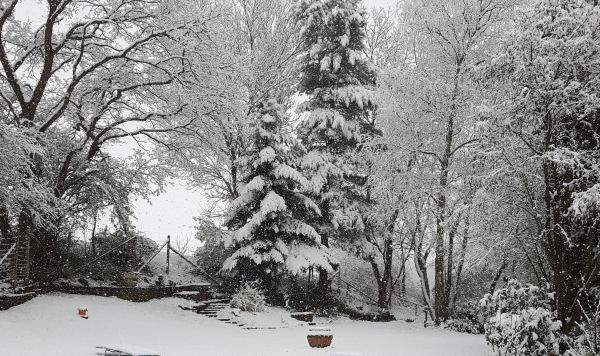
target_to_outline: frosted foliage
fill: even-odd
[[[320,244],[321,242],[321,238],[320,236],[313,227],[305,223],[301,222],[297,220],[288,220],[285,225],[281,226],[281,231],[291,235],[301,236],[308,240],[308,242],[314,241],[315,243]]]
[[[370,70],[362,54],[365,20],[358,1],[323,0],[301,1],[299,8],[299,16],[301,20],[305,49],[305,65],[300,91],[312,96],[308,104],[301,107],[298,111],[311,111],[308,120],[301,125],[307,129],[308,142],[320,141],[325,137],[341,142],[360,141],[358,122],[364,121],[373,103],[374,74]],[[359,110],[345,112],[343,108],[349,108],[355,103]]]
[[[526,28],[509,52],[496,60],[498,66],[510,61],[515,68],[512,80],[518,83],[521,95],[517,97],[517,105],[522,105],[524,112],[518,116],[536,128],[544,125],[545,116],[555,118],[554,126],[555,143],[544,149],[545,141],[541,137],[534,141],[536,150],[544,152],[536,156],[549,160],[557,166],[557,173],[568,177],[556,191],[572,192],[572,204],[570,212],[577,218],[587,214],[595,214],[600,204],[599,188],[597,184],[600,179],[600,158],[598,152],[599,141],[597,112],[600,105],[600,77],[597,72],[600,65],[600,44],[597,25],[600,21],[600,7],[588,1],[553,0],[538,2],[531,13],[531,21],[526,23]],[[531,136],[538,136],[535,130]],[[586,123],[579,126],[574,123]]]
[[[270,191],[261,202],[260,207],[260,214],[265,215],[276,212],[285,211],[287,210],[286,204],[284,199],[276,193],[274,191]]]
[[[261,117],[261,121],[265,123],[272,123],[276,122],[276,119],[272,116],[268,114],[266,114]]]
[[[311,172],[310,187],[311,191],[315,193],[322,192],[330,178],[341,178],[343,174],[342,170],[333,163],[332,164],[333,159],[329,154],[320,152],[315,149],[304,156],[301,163],[303,168]]]
[[[329,69],[331,65],[331,57],[329,56],[325,56],[320,62],[320,67],[321,71],[325,71]]]
[[[241,194],[244,195],[252,191],[262,191],[266,185],[265,178],[261,176],[255,176],[249,183],[245,185],[241,191]]]
[[[576,193],[573,194],[573,201],[571,209],[576,216],[582,216],[587,214],[591,212],[600,210],[600,184],[596,184],[584,192]]]
[[[334,73],[338,71],[339,71],[341,64],[342,58],[339,54],[335,54],[334,56],[333,54],[332,68],[331,68]]]
[[[289,255],[286,261],[286,269],[291,273],[295,275],[312,266],[322,268],[330,272],[333,270],[331,266],[332,264],[337,262],[329,253],[327,250],[319,246],[309,246],[309,245],[293,243],[290,248]]]
[[[287,209],[284,199],[273,191],[269,191],[260,204],[260,209],[254,213],[247,223],[239,229],[235,231],[233,235],[234,241],[240,242],[252,239],[254,231],[269,218],[270,214],[281,212],[285,212]]]
[[[281,179],[286,179],[291,180],[299,184],[303,189],[309,186],[308,180],[297,170],[286,164],[279,164],[274,168],[273,173],[276,178]]]
[[[554,294],[536,286],[530,285],[523,285],[515,280],[511,280],[506,288],[497,290],[493,295],[488,294],[481,300],[480,304],[487,319],[485,325],[485,332],[487,341],[502,354],[521,356],[530,355],[540,356],[559,355],[559,332],[561,325],[560,321],[555,320],[556,315],[550,310]]]
[[[583,191],[577,192],[577,186],[585,186],[589,184],[588,182],[594,182],[600,180],[600,165],[595,153],[590,155],[588,152],[577,152],[563,147],[555,149],[546,153],[545,158],[555,163],[562,174],[568,170],[576,173],[574,178],[569,182],[563,184],[564,188],[573,192],[572,196],[573,200],[569,210],[577,217],[585,216],[591,214],[600,209],[600,183],[593,184]]]
[[[335,229],[342,229],[346,230],[350,229],[358,231],[363,231],[365,228],[361,212],[358,208],[358,206],[352,205],[336,209],[332,209],[331,213],[332,217],[331,221]]]
[[[346,34],[344,34],[344,35],[340,37],[340,44],[344,47],[348,46],[349,42],[349,36]]]
[[[262,164],[271,162],[277,157],[275,151],[272,147],[268,146],[264,148],[259,152],[259,159],[254,162],[254,164],[255,168]]]
[[[268,131],[261,127],[259,127],[258,126],[257,131],[258,136],[259,136],[266,139],[273,140],[274,143],[277,138],[278,138],[278,135],[272,134],[274,133]]]
[[[296,197],[299,201],[303,203],[304,206],[306,210],[312,211],[318,215],[322,214],[321,213],[320,210],[318,206],[313,200],[302,194],[296,193],[295,192]]]
[[[287,255],[289,251],[287,246],[285,242],[281,239],[277,239],[277,240],[275,243],[275,248],[279,251],[284,255]]]
[[[246,245],[238,249],[225,261],[223,269],[226,270],[231,270],[235,268],[238,261],[242,258],[248,259],[258,266],[264,263],[271,263],[280,264],[284,262],[284,257],[282,253],[274,248],[272,244],[261,241],[256,241],[248,245]]]
[[[232,308],[237,308],[243,311],[254,312],[261,312],[265,310],[266,306],[266,299],[264,293],[260,290],[258,286],[252,283],[247,282],[233,295],[230,304]]]
[[[251,204],[255,198],[255,193],[251,190],[243,190],[241,195],[229,204],[228,211],[225,218],[224,224],[228,224],[235,216],[241,209],[245,208]]]
[[[357,141],[360,137],[357,130],[357,126],[354,122],[350,122],[336,110],[318,108],[310,112],[308,119],[304,124],[305,127],[316,129],[325,133],[325,135],[333,138],[338,137],[340,132],[344,139],[349,140],[356,139]]]
[[[347,107],[349,107],[351,103],[356,103],[361,110],[368,105],[374,105],[374,101],[375,93],[373,89],[367,88],[363,86],[357,85],[349,85],[337,88],[333,88],[329,94],[324,94],[323,96],[326,101],[330,99],[342,103]]]
[[[338,21],[343,20],[343,24],[342,28],[345,33],[334,39],[334,43],[328,44],[331,46],[339,46],[343,48],[347,47],[350,42],[350,28],[352,22],[360,23],[365,21],[363,15],[352,3],[353,1],[326,0],[322,1],[303,0],[300,5],[306,9],[307,19],[301,30],[301,35],[305,35],[307,31],[322,23],[326,26],[338,23]],[[318,58],[319,54],[322,50],[322,47],[315,48],[310,51],[312,58]]]

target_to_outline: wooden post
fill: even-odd
[[[166,266],[166,272],[167,276],[169,274],[170,260],[170,249],[171,251],[170,242],[170,235],[168,235],[167,238],[167,249]]]

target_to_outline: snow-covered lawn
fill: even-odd
[[[310,349],[306,339],[307,326],[289,322],[281,316],[288,314],[280,309],[273,308],[256,319],[262,323],[268,323],[269,319],[280,328],[272,330],[248,330],[178,308],[177,304],[186,304],[185,300],[170,298],[143,303],[134,303],[112,298],[59,294],[51,294],[38,297],[22,305],[0,312],[0,355],[13,356],[43,356],[47,355],[76,356],[95,355],[95,346],[109,344],[130,344],[161,352],[163,356],[188,356],[328,355],[338,352],[359,352],[367,356],[481,356],[489,354],[483,337],[452,332],[402,321],[387,323],[353,322],[345,318],[336,319],[330,324],[334,335],[332,347],[325,349]],[[77,307],[88,308],[89,319],[83,319],[77,316]]]

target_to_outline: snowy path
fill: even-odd
[[[0,313],[0,356],[43,356],[47,355],[76,356],[95,355],[94,346],[104,344],[132,344],[159,351],[164,356],[205,356],[330,355],[336,351],[361,352],[366,356],[483,356],[488,353],[483,337],[430,328],[425,329],[418,325],[403,322],[383,323],[355,322],[345,319],[335,320],[331,326],[334,333],[333,346],[327,349],[311,349],[306,342],[306,327],[298,326],[274,330],[246,330],[179,309],[176,304],[182,304],[182,300],[170,298],[143,303],[134,303],[112,298],[58,294],[39,296],[24,304]],[[89,320],[82,319],[77,316],[77,309],[80,305],[89,308]]]

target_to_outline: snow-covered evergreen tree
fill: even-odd
[[[359,5],[359,0],[301,0],[298,7],[298,17],[302,28],[301,33],[304,53],[299,91],[310,98],[298,109],[306,115],[300,127],[300,137],[308,152],[304,157],[302,166],[310,175],[314,190],[318,195],[318,202],[322,215],[315,225],[323,237],[323,243],[329,246],[329,238],[337,234],[352,234],[365,229],[358,201],[364,194],[362,187],[366,181],[366,176],[361,170],[355,154],[360,144],[375,132],[373,99],[375,80],[375,74],[363,56],[366,20],[366,13]],[[326,278],[326,273],[321,273],[321,284]]]
[[[240,190],[240,196],[231,203],[225,223],[228,227],[234,230],[228,242],[236,250],[224,263],[223,270],[243,270],[247,273],[253,270],[257,272],[253,277],[261,277],[267,287],[271,288],[274,276],[283,271],[295,274],[310,267],[314,267],[331,270],[332,259],[327,248],[321,244],[321,236],[306,221],[319,215],[320,211],[318,207],[305,193],[309,186],[309,181],[297,170],[293,168],[290,148],[294,143],[294,138],[283,130],[284,116],[279,105],[273,99],[262,104],[256,116],[253,144],[239,162],[242,169],[246,173],[242,180],[243,185]]]

